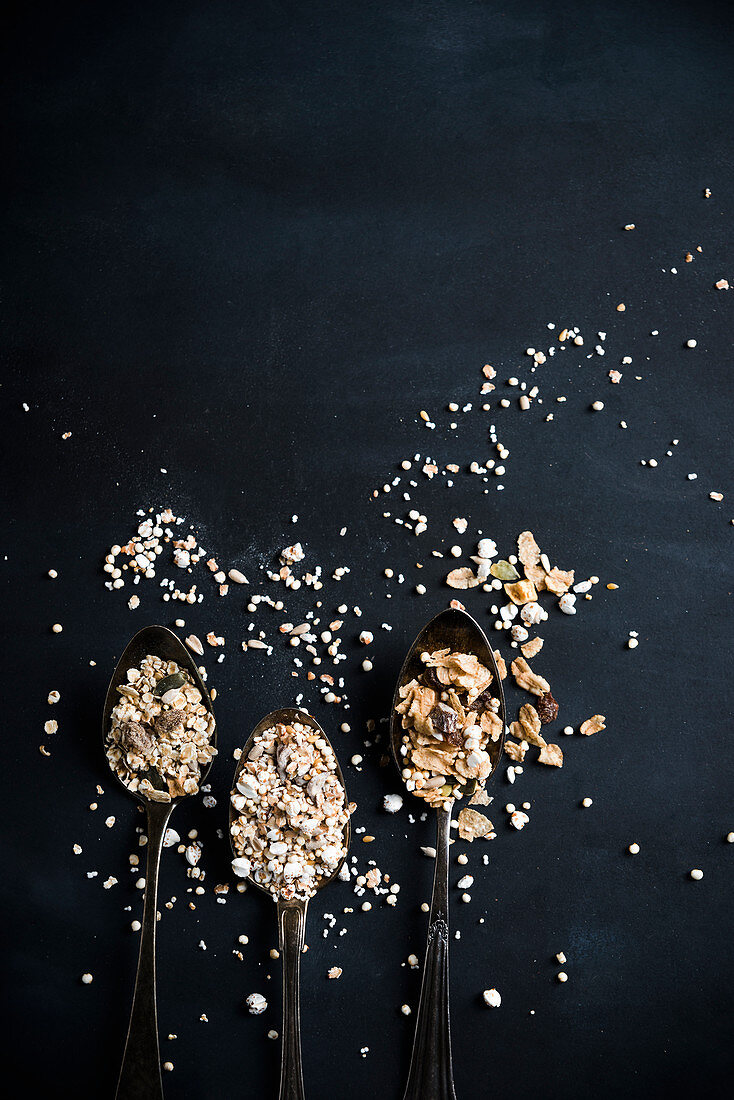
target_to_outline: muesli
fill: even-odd
[[[112,711],[106,754],[111,768],[127,787],[152,801],[170,802],[173,797],[198,793],[202,768],[210,763],[217,750],[211,742],[215,726],[214,716],[207,709],[188,672],[176,663],[148,654],[139,667],[127,670],[127,682],[118,686],[120,698]]]
[[[260,734],[255,740],[238,774],[230,802],[237,814],[230,827],[236,857],[232,862],[233,872],[240,877],[251,876],[278,900],[309,899],[325,879],[332,875],[346,854],[346,824],[356,804],[347,804],[345,789],[339,777],[335,755],[327,739],[317,729],[295,721],[292,725],[279,723]]]
[[[425,668],[420,676],[401,686],[396,710],[402,717],[403,736],[401,752],[404,758],[403,776],[409,789],[432,805],[439,805],[455,798],[474,794],[477,788],[483,786],[493,767],[492,754],[488,751],[490,744],[500,742],[502,723],[498,713],[500,704],[490,689],[494,674],[472,654],[453,652],[449,648],[420,654]]]

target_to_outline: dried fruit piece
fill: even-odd
[[[475,839],[486,836],[493,831],[493,826],[490,820],[483,815],[465,806],[460,812],[458,816],[458,832],[461,839],[471,842]]]
[[[168,691],[182,686],[188,682],[186,677],[183,672],[179,671],[165,677],[158,681],[155,686],[153,693],[155,697],[161,697]]]
[[[543,638],[537,637],[521,645],[521,652],[525,658],[530,659],[539,653],[543,646]]]
[[[451,571],[446,578],[446,584],[455,589],[469,589],[478,586],[480,582],[469,567],[460,567]]]
[[[549,691],[540,696],[537,705],[537,711],[542,724],[548,724],[556,719],[559,711],[559,704]]]
[[[541,551],[533,535],[530,531],[525,531],[520,533],[517,540],[519,561],[525,566],[530,566],[535,565],[539,562]]]
[[[606,728],[605,723],[605,716],[598,714],[593,716],[581,724],[580,731],[582,735],[588,736]]]
[[[545,679],[534,673],[523,657],[518,657],[511,663],[511,670],[519,687],[531,693],[539,696],[550,691],[550,685]]]
[[[457,714],[451,707],[439,702],[430,712],[428,716],[436,735],[449,743],[458,747],[462,744],[459,728],[459,719]]]
[[[513,603],[520,606],[529,602],[533,602],[537,600],[537,593],[534,585],[531,580],[520,580],[514,583],[505,583],[504,590]]]
[[[512,582],[519,579],[520,575],[512,564],[502,558],[490,566],[490,572],[494,577],[504,581]]]
[[[556,744],[546,744],[542,748],[538,757],[538,763],[560,767],[563,765],[563,753],[560,747]]]

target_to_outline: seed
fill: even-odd
[[[638,843],[634,842],[630,844],[628,850],[631,855],[635,855],[639,853],[640,847]]]
[[[557,980],[562,983],[565,983],[568,979],[568,975],[562,971],[557,974]]]
[[[598,400],[593,402],[591,408],[595,411],[599,411],[603,410],[604,406],[604,402]]]
[[[700,881],[704,876],[703,870],[697,869],[692,869],[690,872],[690,878],[696,881]]]
[[[93,977],[91,973],[83,974],[81,979],[83,984],[91,984],[93,980]]]
[[[57,634],[62,632],[63,628],[61,624],[57,623],[52,625],[52,631]]]
[[[228,573],[229,579],[235,583],[242,584],[246,584],[247,580],[243,573],[238,570],[233,568]]]

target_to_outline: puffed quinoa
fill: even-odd
[[[236,857],[232,863],[233,871],[240,877],[251,876],[277,899],[311,898],[321,882],[332,875],[346,854],[346,827],[353,805],[347,805],[345,790],[339,779],[336,760],[333,750],[321,732],[310,725],[295,722],[291,724],[279,723],[259,735],[242,761],[231,796],[232,807],[237,814],[230,827]]]

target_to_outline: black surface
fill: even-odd
[[[98,726],[107,680],[129,636],[143,624],[176,617],[154,584],[140,588],[141,609],[103,588],[102,554],[132,532],[135,509],[169,505],[196,525],[206,550],[254,575],[282,545],[300,537],[310,562],[352,571],[322,592],[327,615],[343,599],[366,613],[346,626],[352,734],[338,735],[339,714],[306,695],[334,738],[377,863],[402,884],[399,907],[346,916],[347,936],[321,938],[322,916],[356,900],[341,884],[312,903],[303,972],[304,1070],[310,1097],[400,1096],[414,1027],[399,1005],[417,1002],[420,974],[399,965],[423,944],[432,865],[417,852],[431,830],[378,809],[398,779],[361,745],[366,717],[385,717],[402,655],[423,621],[446,603],[445,564],[428,554],[483,529],[507,554],[518,531],[529,525],[555,562],[607,580],[573,620],[552,612],[538,665],[562,703],[561,724],[604,712],[609,728],[591,739],[563,738],[563,772],[530,766],[513,789],[498,777],[492,845],[471,849],[472,905],[452,900],[452,1019],[458,1096],[624,1097],[729,1096],[732,1067],[731,846],[722,840],[733,825],[727,612],[730,583],[731,295],[712,286],[732,271],[731,6],[711,3],[184,3],[22,5],[4,42],[11,125],[3,174],[8,227],[4,287],[3,455],[4,759],[3,936],[9,992],[5,1076],[17,1076],[20,1095],[111,1096],[122,1050],[137,946],[124,906],[141,903],[126,864],[139,814],[105,772]],[[182,857],[165,852],[160,895],[180,898],[159,926],[159,1004],[168,1097],[273,1096],[279,1051],[265,1032],[280,1027],[275,912],[252,893],[218,906],[210,893],[190,912]],[[293,702],[292,651],[279,648],[270,660],[238,651],[248,618],[240,591],[221,601],[208,591],[204,605],[182,611],[189,629],[227,635],[227,661],[209,664],[223,754],[211,773],[217,809],[178,808],[173,826],[202,832],[209,886],[227,876],[226,801],[234,748],[268,709]],[[452,490],[421,478],[413,500],[431,523],[419,540],[383,518],[371,495],[415,451],[462,464],[487,458],[489,420],[511,451],[503,493],[463,473]],[[546,322],[581,325],[590,351],[597,328],[609,332],[605,359],[567,352],[539,370],[544,406],[478,412],[482,363],[528,378],[524,348],[547,346]],[[359,672],[356,637],[361,625],[375,630],[375,672]],[[500,806],[531,799],[531,825],[510,835]],[[459,433],[448,429],[447,401],[475,402]],[[242,1004],[252,990],[269,995],[268,1014],[250,1018]],[[48,760],[38,754],[44,720],[60,720]],[[381,572],[389,564],[407,577],[390,602]],[[489,628],[488,597],[479,591],[465,603]],[[614,388],[605,375],[628,352],[635,360]],[[305,590],[287,599],[294,622],[313,601]],[[499,988],[503,1007],[485,1010],[481,990]],[[558,950],[567,952],[568,984],[555,982]],[[231,955],[239,932],[251,937],[242,964]],[[430,595],[413,595],[420,559]],[[449,521],[464,514],[471,530],[460,539]],[[437,419],[432,433],[416,417],[423,408]],[[347,761],[360,749],[367,763],[359,774]],[[640,631],[639,649],[625,649],[628,630]]]

